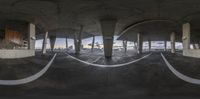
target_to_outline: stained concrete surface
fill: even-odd
[[[11,80],[14,79],[19,79],[30,76],[36,73],[44,67],[48,62],[51,59],[52,55],[50,53],[46,55],[42,55],[39,53],[37,53],[35,57],[24,58],[16,59],[0,59],[0,79],[8,80],[11,79]]]
[[[151,52],[145,52],[141,54],[138,55],[136,51],[134,50],[129,50],[125,53],[122,49],[122,51],[116,50],[115,52],[113,49],[113,57],[109,59],[107,59],[104,57],[104,53],[102,51],[98,51],[98,49],[95,53],[94,51],[92,54],[90,50],[86,50],[82,51],[79,55],[77,55],[73,53],[75,52],[71,51],[67,53],[70,54],[72,56],[84,61],[91,63],[105,65],[109,65],[122,64],[138,59],[150,53]]]
[[[195,58],[184,56],[178,53],[176,54],[164,53],[164,54],[169,62],[170,62],[170,64],[174,66],[174,68],[181,72],[182,73],[186,75],[191,77],[200,79],[200,70],[199,72],[200,68],[199,66],[200,60],[199,58]]]
[[[183,81],[176,77],[167,67],[159,53],[154,53],[147,58],[135,63],[126,66],[114,68],[108,68],[96,67],[84,64],[72,59],[65,54],[59,52],[58,55],[51,67],[41,78],[33,82],[24,85],[16,86],[0,86],[0,96],[4,98],[12,98],[23,97],[25,98],[30,97],[35,98],[33,97],[42,98],[47,97],[50,99],[56,98],[83,99],[130,99],[156,99],[154,98],[160,99],[162,98],[167,99],[171,98],[175,99],[180,98],[191,99],[200,97],[200,86],[191,84]],[[180,60],[190,63],[191,68],[195,64],[191,63],[194,61],[187,61],[188,57],[184,57],[180,55],[173,55],[169,53],[164,53],[169,61],[175,67],[179,67],[183,70],[186,69],[184,65],[182,69],[181,67],[182,66]],[[176,56],[179,60],[179,65],[176,65]],[[192,59],[198,61],[200,59]],[[22,67],[18,69],[23,69]]]

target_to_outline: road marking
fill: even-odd
[[[101,56],[100,56],[95,60],[92,62],[94,63],[101,59],[103,57]]]
[[[64,53],[73,59],[88,65],[99,67],[119,67],[131,64],[139,61],[145,58],[146,58],[151,55],[151,53],[140,58],[133,61],[121,64],[111,65],[104,65],[91,63],[81,60],[75,57],[68,54],[68,53]]]
[[[179,78],[183,80],[184,81],[188,82],[189,83],[200,85],[200,80],[198,79],[192,78],[183,74],[178,71],[170,64],[162,53],[161,54],[161,55],[167,66],[171,71],[171,72]]]
[[[26,78],[17,80],[0,80],[0,85],[6,85],[10,86],[15,85],[20,85],[28,83],[38,79],[40,77],[47,71],[53,62],[57,54],[58,53],[54,54],[53,58],[49,61],[49,62],[42,70],[35,74]]]

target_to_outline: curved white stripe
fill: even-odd
[[[23,79],[15,80],[0,80],[0,85],[19,85],[28,83],[33,81],[37,79],[43,75],[49,68],[54,60],[57,54],[55,54],[51,60],[49,62],[42,70],[35,74],[29,77]]]
[[[189,83],[200,85],[200,80],[198,79],[192,78],[185,75],[177,71],[167,60],[161,52],[161,55],[163,59],[168,67],[172,72],[172,73],[178,77],[179,78]]]
[[[104,65],[91,63],[81,60],[66,53],[65,54],[76,60],[85,64],[99,67],[119,67],[131,64],[139,61],[145,58],[146,58],[151,55],[151,53],[140,58],[130,62],[122,64],[110,65]]]
[[[92,62],[94,63],[101,59],[103,57],[101,56],[99,57],[95,60]]]

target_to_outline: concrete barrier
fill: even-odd
[[[200,50],[198,49],[191,49],[187,50],[183,50],[183,56],[193,57],[198,58],[200,58]]]
[[[10,50],[6,49],[4,50],[0,50],[0,58],[4,59],[8,59],[23,58],[28,57],[35,56],[35,50]]]

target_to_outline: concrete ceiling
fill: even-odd
[[[23,20],[35,23],[39,29],[45,31],[49,31],[50,35],[65,36],[69,36],[76,32],[80,32],[80,27],[83,26],[84,28],[83,32],[87,38],[92,35],[101,35],[100,25],[99,20],[102,19],[113,18],[118,20],[115,31],[115,35],[127,35],[120,38],[125,40],[128,36],[131,40],[134,40],[134,34],[138,32],[143,32],[143,34],[148,36],[152,35],[151,39],[166,39],[166,34],[170,34],[171,31],[176,31],[178,36],[181,36],[181,24],[186,21],[189,21],[195,27],[193,31],[198,35],[198,32],[200,32],[199,25],[200,19],[199,15],[200,9],[200,0],[0,0],[0,19],[19,20]],[[136,27],[125,33],[122,32],[135,23],[138,23],[144,20],[151,20],[154,19],[159,20],[164,19],[169,20],[174,22],[177,24],[173,24],[165,22],[155,22],[145,23],[145,25],[141,25]],[[133,38],[130,38],[132,36]]]

